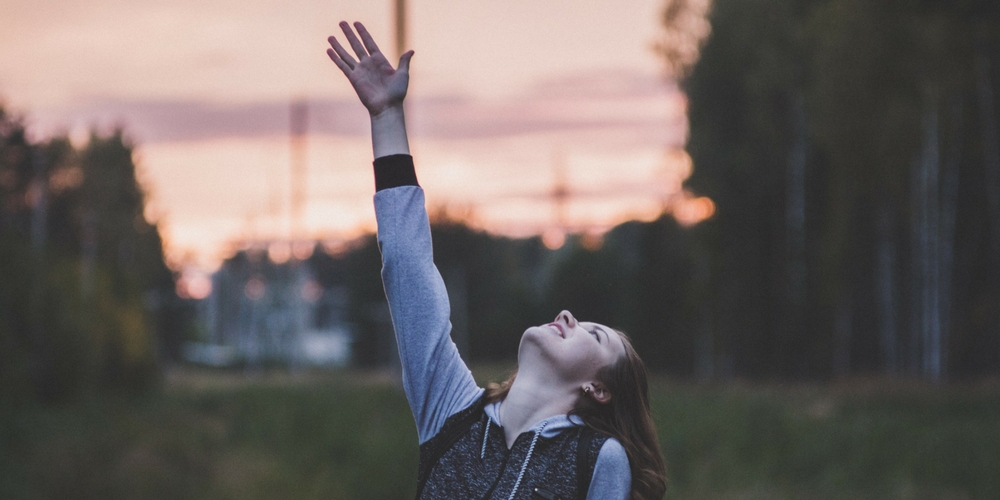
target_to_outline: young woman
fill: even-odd
[[[479,389],[450,338],[449,305],[444,284],[433,262],[431,238],[422,189],[418,186],[406,134],[403,109],[412,50],[402,55],[394,70],[363,25],[356,23],[357,35],[344,21],[340,25],[354,56],[331,35],[328,55],[347,77],[371,116],[376,192],[374,199],[383,264],[382,276],[402,361],[404,389],[416,421],[420,445],[417,498],[462,499],[660,499],[665,491],[664,467],[650,413],[645,367],[625,335],[604,325],[578,321],[569,311],[560,312],[552,323],[528,328],[523,334],[518,351],[518,372],[506,382]]]

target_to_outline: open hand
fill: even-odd
[[[333,48],[327,50],[327,54],[344,73],[354,88],[362,103],[374,117],[393,107],[401,106],[407,91],[409,64],[414,51],[405,52],[400,58],[398,66],[395,70],[382,53],[365,27],[359,22],[353,23],[361,39],[356,36],[348,23],[342,20],[340,26],[351,47],[359,59],[355,60],[333,35],[327,39]]]

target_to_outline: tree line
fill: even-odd
[[[559,311],[567,308],[583,320],[600,322],[627,332],[650,367],[681,377],[695,373],[698,345],[696,320],[703,293],[696,284],[704,281],[707,263],[692,251],[698,244],[671,216],[665,214],[652,223],[630,222],[617,226],[597,241],[591,236],[570,235],[565,245],[555,251],[547,248],[539,237],[519,239],[507,238],[476,229],[442,209],[431,207],[431,226],[435,261],[449,291],[453,337],[465,359],[475,362],[514,362],[522,332],[529,326],[550,323]],[[356,363],[363,366],[391,364],[394,346],[380,275],[381,262],[375,235],[356,240],[348,251],[334,257],[317,250],[309,260],[322,286],[344,286],[348,291],[348,315],[355,328],[354,354]]]
[[[148,388],[157,381],[162,360],[176,355],[183,332],[191,326],[191,308],[176,298],[173,273],[166,266],[158,227],[144,218],[145,195],[137,180],[132,146],[120,129],[106,137],[93,133],[85,147],[74,147],[65,135],[43,140],[30,140],[24,119],[0,107],[0,399],[61,401],[100,391],[133,392]]]
[[[695,166],[686,188],[715,200],[716,216],[692,228],[681,228],[667,215],[652,223],[627,222],[609,231],[599,249],[572,238],[565,248],[548,253],[537,240],[503,240],[449,222],[434,225],[436,259],[445,276],[463,276],[472,359],[511,357],[524,326],[546,321],[560,309],[626,330],[652,367],[683,377],[711,378],[818,379],[857,375],[902,376],[937,381],[994,375],[1000,370],[1000,138],[996,100],[1000,85],[1000,5],[987,1],[716,0],[709,10],[710,35],[696,17],[706,10],[704,0],[668,0],[662,14],[664,41],[656,47],[673,77],[681,80],[689,100],[690,137],[687,147]]]
[[[694,230],[709,262],[706,310],[699,320],[711,346],[711,365],[716,373],[764,377],[823,377],[873,372],[938,380],[995,374],[1000,368],[1000,152],[995,97],[1000,89],[1000,5],[987,1],[716,0],[710,17],[712,32],[683,84],[689,97],[690,139],[688,148],[696,167],[687,187],[716,201],[718,215]]]
[[[686,189],[714,199],[716,215],[692,228],[681,227],[668,213],[653,222],[624,222],[598,240],[574,234],[560,250],[547,250],[539,238],[509,239],[477,230],[441,211],[432,211],[435,259],[451,292],[456,340],[472,362],[512,360],[525,327],[550,321],[561,308],[627,332],[650,367],[678,377],[804,379],[879,374],[941,380],[994,375],[1000,370],[1000,137],[996,99],[1000,86],[1000,8],[983,1],[716,0],[708,17],[711,29],[696,60],[689,46],[698,36],[667,36],[684,47],[659,46],[665,63],[682,82],[689,99],[690,139],[687,147],[695,167]],[[131,145],[120,130],[76,148],[64,137],[30,142],[23,120],[0,109],[0,391],[5,396],[56,399],[91,389],[145,387],[155,382],[162,360],[178,359],[181,342],[192,333],[192,307],[176,297],[157,228],[143,217],[144,195],[136,180]],[[316,251],[310,261],[321,284],[346,288],[358,365],[390,363],[392,343],[379,273],[380,261],[375,236],[366,236],[335,256]],[[701,0],[669,0],[663,13],[664,30],[681,30]]]

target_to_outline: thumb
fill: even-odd
[[[410,50],[401,55],[397,69],[397,71],[402,71],[409,72],[410,60],[414,54],[414,50]]]

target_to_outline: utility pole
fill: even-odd
[[[566,212],[566,206],[571,194],[569,190],[565,157],[562,151],[558,151],[553,154],[554,183],[550,195],[554,212],[554,218],[559,230],[566,234],[569,230],[569,224]]]
[[[285,286],[278,292],[284,296],[280,301],[280,307],[285,308],[282,330],[276,333],[281,337],[275,340],[274,354],[287,360],[293,373],[298,371],[301,351],[303,330],[307,327],[304,320],[306,306],[301,295],[301,290],[305,283],[303,276],[305,263],[300,263],[296,254],[296,246],[306,240],[304,218],[304,208],[306,197],[306,136],[308,124],[308,105],[304,98],[292,102],[290,112],[291,144],[291,187],[290,214],[291,218],[289,242],[290,262],[285,272]]]
[[[554,177],[552,188],[548,196],[552,204],[554,225],[542,233],[543,244],[550,249],[554,250],[562,247],[565,243],[569,229],[569,225],[566,214],[566,205],[571,195],[568,183],[564,156],[561,151],[557,151],[553,154],[552,161]]]
[[[395,28],[396,55],[397,59],[401,56],[406,49],[407,44],[406,15],[406,0],[395,0],[395,10],[394,14]]]
[[[304,237],[304,208],[306,197],[306,135],[308,124],[308,102],[304,99],[292,101],[290,111],[291,145],[291,175],[290,234],[289,241],[293,243]]]

